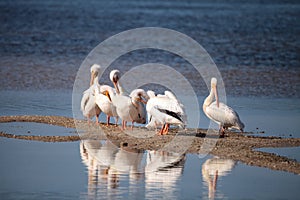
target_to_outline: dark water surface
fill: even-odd
[[[58,1],[54,0],[40,1],[8,1],[2,0],[0,4],[0,77],[0,89],[64,88],[71,89],[73,84],[76,73],[82,61],[92,49],[102,41],[115,34],[129,29],[141,27],[165,27],[181,32],[191,37],[201,44],[209,53],[221,71],[229,95],[287,97],[299,97],[299,80],[300,74],[299,61],[300,5],[298,1],[245,1],[175,1],[152,1],[84,1],[74,0]],[[134,66],[145,63],[154,62],[164,63],[173,67],[189,79],[198,94],[205,94],[206,86],[200,81],[201,77],[194,74],[193,68],[184,60],[154,51],[138,51],[125,56],[114,63],[112,67],[125,71]]]

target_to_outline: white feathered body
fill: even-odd
[[[150,98],[147,104],[146,109],[148,113],[148,123],[146,127],[148,128],[152,128],[157,126],[158,125],[168,124],[177,125],[184,127],[186,124],[186,115],[184,109],[184,107],[171,92],[167,91],[166,90],[165,95],[158,95],[156,96],[148,92],[148,94]]]
[[[90,87],[86,90],[83,92],[83,96],[81,100],[81,110],[83,114],[83,116],[87,117],[88,119],[95,116],[95,114],[97,118],[100,115],[101,111],[101,109],[97,106],[95,98],[95,88],[97,87],[98,83],[99,74],[101,70],[101,68],[99,65],[95,64],[91,66],[90,70],[91,74]]]
[[[218,107],[215,101],[208,106],[203,109],[205,109],[204,111],[207,116],[208,117],[212,120],[214,121],[225,128],[233,128],[241,130],[244,128],[244,124],[241,121],[238,114],[230,107],[225,104],[220,102]]]
[[[131,122],[133,121],[138,123],[142,123],[142,124],[146,123],[146,115],[147,114],[140,111],[144,109],[137,107],[132,100],[132,98],[126,95],[118,94],[113,95],[115,96],[111,96],[113,104],[116,106],[116,110],[117,114],[122,120]]]
[[[116,117],[118,116],[116,109],[116,107],[109,98],[109,97],[103,94],[104,91],[108,91],[108,88],[112,88],[110,89],[113,90],[113,88],[107,85],[98,85],[95,89],[95,100],[97,105],[98,105],[102,112],[109,116]]]
[[[91,86],[91,87],[83,92],[83,96],[81,102],[81,110],[84,116],[88,118],[94,117],[95,115],[99,115],[101,112],[100,108],[97,105],[95,101],[95,96],[93,92],[94,88],[94,85]]]

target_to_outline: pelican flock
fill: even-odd
[[[149,122],[146,126],[149,129],[156,128],[161,125],[161,128],[158,132],[159,135],[164,135],[168,134],[170,125],[177,126],[185,128],[187,124],[187,117],[184,106],[174,94],[170,91],[165,91],[164,94],[155,94],[155,92],[151,90],[146,91],[139,88],[127,93],[120,82],[121,74],[119,70],[111,70],[109,77],[114,87],[107,85],[100,85],[99,80],[99,75],[102,69],[101,69],[100,65],[95,64],[90,67],[91,77],[90,86],[83,94],[81,102],[81,109],[84,116],[87,117],[89,124],[91,118],[95,116],[96,118],[96,122],[98,125],[98,118],[101,112],[105,113],[107,117],[107,125],[109,125],[110,117],[116,117],[116,126],[118,122],[118,118],[121,118],[122,122],[121,130],[125,130],[127,127],[127,122],[131,122],[131,130],[133,130],[134,123],[146,124],[147,120]],[[204,101],[203,106],[203,110],[206,116],[213,121],[219,124],[219,132],[221,137],[223,137],[226,129],[233,128],[237,129],[243,132],[244,126],[240,119],[238,114],[232,108],[221,102],[219,102],[217,86],[217,79],[213,77],[211,80],[211,89],[209,94]]]

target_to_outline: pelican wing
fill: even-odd
[[[83,96],[81,102],[81,111],[84,111],[87,104],[89,100],[90,96],[90,91],[88,88],[85,92],[84,90]]]
[[[95,99],[96,103],[102,111],[103,112],[107,115],[116,117],[117,115],[116,108],[111,101],[111,99],[110,95],[106,96],[107,95],[102,94],[103,92],[111,90],[113,93],[114,91],[112,90],[114,89],[109,86],[105,85],[100,85],[102,86],[96,87],[95,92]]]
[[[176,124],[184,124],[183,119],[184,118],[185,114],[182,107],[181,106],[176,100],[168,98],[169,97],[156,97],[150,99],[147,104],[147,112],[154,117],[157,122],[161,124],[165,123]]]
[[[184,110],[182,105],[176,100],[168,98],[158,98],[158,102],[157,105],[159,109],[167,110],[169,111],[183,115],[184,114]]]
[[[97,115],[101,113],[101,111],[99,107],[97,105],[95,101],[95,97],[93,93],[92,92],[91,88],[90,88],[84,92],[83,95],[81,102],[81,110],[83,114],[83,115],[87,117],[89,115],[91,117],[97,114]]]
[[[211,105],[206,108],[206,110],[208,117],[220,124],[228,126],[234,126],[237,122],[239,119],[239,117],[237,113],[230,107],[222,103],[219,104],[219,107],[217,107],[216,102],[213,102]]]
[[[131,98],[127,96],[121,95],[115,95],[112,99],[113,104],[116,108],[117,114],[122,120],[128,121],[132,121],[132,113],[130,113],[133,106],[131,102]],[[134,109],[136,109],[135,107]]]
[[[177,98],[173,93],[169,91],[166,91],[164,92],[165,96],[169,98],[177,101],[178,102],[179,102]]]
[[[181,119],[181,115],[178,113],[173,112],[169,110],[157,108],[160,112],[164,113],[177,119],[182,122],[184,121]]]

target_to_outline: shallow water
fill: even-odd
[[[300,147],[294,147],[286,148],[288,147],[284,147],[280,148],[260,148],[256,150],[270,153],[274,153],[278,155],[287,157],[293,159],[297,160],[297,162],[300,162]]]
[[[299,196],[298,186],[300,182],[299,176],[284,172],[274,171],[268,169],[250,166],[230,160],[219,159],[209,155],[201,159],[196,155],[186,155],[181,160],[169,153],[157,153],[149,151],[139,152],[138,156],[134,155],[124,155],[118,148],[114,147],[109,152],[106,141],[95,141],[83,143],[79,142],[49,143],[0,138],[0,155],[1,159],[0,168],[0,195],[1,199],[41,198],[46,199],[122,199],[126,198],[133,199],[156,199],[162,196],[178,199],[207,199],[211,198],[220,199],[271,199],[276,198],[293,199]],[[285,124],[272,123],[283,119],[299,119],[299,104],[292,99],[281,99],[257,98],[253,99],[228,97],[228,103],[237,109],[246,125],[246,131],[256,131],[265,130],[264,134],[256,133],[260,135],[278,135],[285,133],[288,138],[290,133],[295,137],[299,137],[298,133],[299,127],[293,120],[288,120]],[[72,116],[71,107],[71,92],[54,90],[46,92],[38,90],[34,92],[22,91],[0,91],[5,98],[0,98],[0,115],[9,115],[28,114]],[[67,135],[74,134],[74,130],[45,124],[13,122],[0,124],[0,129],[10,133],[26,135]],[[291,155],[290,150],[277,149],[270,151],[293,158],[299,158],[299,151],[296,147]],[[207,128],[209,121],[201,114],[200,128]],[[151,164],[149,154],[154,160],[158,160],[155,164]],[[102,114],[100,119],[104,122],[105,118]],[[264,119],[261,123],[255,119]],[[216,177],[216,168],[219,172]]]
[[[80,162],[78,150],[78,144],[74,142],[60,143],[44,143],[32,141],[27,141],[1,138],[1,160],[0,169],[1,173],[0,194],[1,199],[45,199],[57,198],[66,199],[78,199],[80,193],[79,192],[84,190],[85,185],[84,168]]]
[[[28,122],[11,122],[9,123],[1,123],[1,131],[12,134],[17,135],[22,135],[35,136],[39,135],[40,136],[58,136],[56,135],[62,136],[77,135],[76,129],[72,129],[70,128],[67,132],[66,128],[52,125],[38,123]]]
[[[300,181],[299,177],[290,173],[274,171],[257,167],[251,167],[235,161],[208,156],[201,159],[196,155],[187,155],[179,158],[169,153],[146,151],[133,156],[126,156],[117,148],[109,154],[105,153],[107,149],[106,143],[99,141],[86,141],[84,146],[82,142],[52,143],[36,142],[1,138],[0,153],[1,157],[0,172],[1,181],[0,186],[0,199],[22,199],[26,198],[61,199],[122,199],[126,198],[135,199],[156,199],[162,197],[176,199],[213,199],[239,199],[243,198],[252,199],[272,199],[277,198],[282,199],[293,199],[300,195],[298,188]]]

